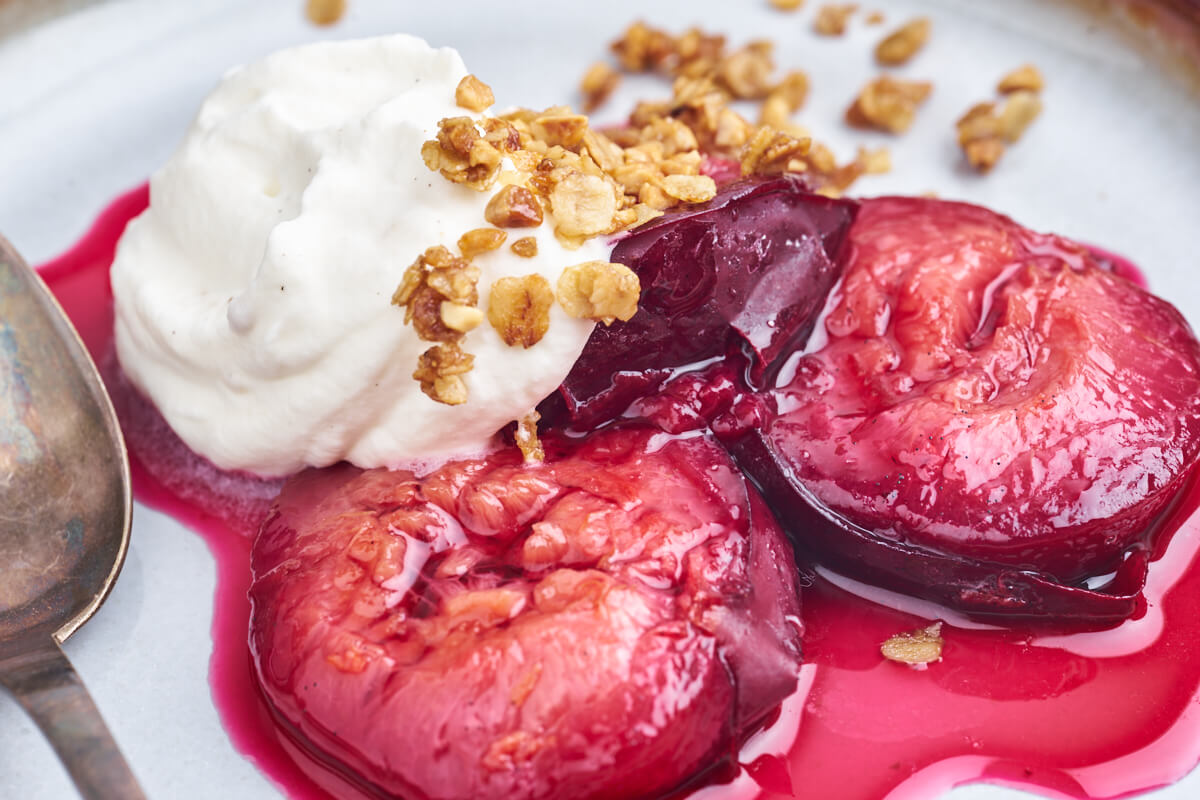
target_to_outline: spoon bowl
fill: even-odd
[[[88,693],[58,646],[94,614],[111,590],[128,550],[131,508],[130,476],[125,448],[113,409],[90,357],[52,295],[6,240],[0,237],[0,508],[0,666],[0,683],[8,687],[54,745],[84,798],[139,798],[143,796]]]

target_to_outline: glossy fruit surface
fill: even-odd
[[[791,549],[758,495],[750,490],[725,453],[708,436],[672,437],[646,425],[606,430],[580,441],[548,439],[546,463],[526,466],[515,448],[442,466],[429,474],[341,467],[303,473],[287,483],[253,548],[251,645],[267,699],[301,745],[338,762],[370,790],[407,797],[540,798],[657,797],[700,776],[734,755],[739,741],[794,690],[800,662],[799,589]]]
[[[1176,309],[1099,265],[1085,249],[1059,238],[1033,233],[990,211],[963,204],[913,198],[864,200],[852,231],[844,280],[823,323],[822,338],[783,369],[777,391],[743,398],[722,424],[739,463],[759,482],[797,540],[851,575],[980,613],[1087,616],[1114,621],[1130,614],[1144,575],[1145,546],[1160,514],[1177,494],[1200,450],[1200,346]],[[1083,589],[1083,580],[1116,571],[1107,595]]]

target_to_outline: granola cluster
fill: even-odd
[[[1034,66],[1027,64],[1004,76],[997,85],[997,91],[1006,97],[1003,103],[985,102],[972,106],[956,123],[958,140],[968,164],[980,172],[987,172],[999,161],[1008,146],[1015,143],[1043,109],[1039,94],[1044,84],[1041,74]]]
[[[587,117],[560,106],[540,111],[521,109],[499,116],[481,115],[495,101],[491,88],[471,74],[461,81],[455,92],[456,105],[481,116],[453,116],[440,121],[436,138],[423,143],[422,157],[427,167],[447,180],[490,195],[483,214],[486,225],[464,232],[457,242],[458,255],[441,246],[428,248],[408,269],[392,298],[422,340],[436,343],[421,356],[413,377],[430,398],[453,406],[467,401],[469,394],[464,376],[472,369],[474,357],[461,348],[464,335],[487,320],[507,346],[531,348],[546,335],[555,301],[571,316],[602,321],[628,320],[636,311],[641,289],[636,275],[622,265],[594,261],[566,268],[556,287],[539,274],[497,279],[488,289],[486,310],[479,309],[479,270],[471,259],[505,246],[511,234],[552,224],[555,237],[571,250],[588,238],[638,225],[679,204],[704,202],[715,196],[715,181],[699,173],[702,160],[697,140],[681,126],[658,122],[647,139],[627,147],[590,128]],[[538,238],[521,234],[508,245],[514,254],[528,259],[538,255]]]
[[[734,50],[727,47],[725,37],[692,28],[677,37],[637,21],[611,46],[621,68],[627,72],[657,74],[672,79],[672,98],[664,101],[644,101],[635,107],[627,127],[610,133],[611,138],[626,149],[657,148],[656,142],[664,143],[668,157],[672,146],[699,150],[711,157],[737,163],[743,175],[767,175],[788,172],[805,174],[815,191],[837,196],[861,175],[877,170],[882,160],[875,156],[872,169],[860,158],[839,166],[830,147],[812,141],[807,130],[791,121],[792,116],[803,107],[809,91],[808,75],[796,69],[776,78],[772,43],[756,40]],[[693,202],[693,183],[672,177],[648,191],[648,201],[659,204],[672,199]],[[605,95],[595,94],[597,67],[593,66],[580,86],[588,103],[597,104]],[[758,121],[752,122],[731,106],[736,101],[753,101],[759,104]],[[625,178],[638,181],[644,176],[632,169]]]

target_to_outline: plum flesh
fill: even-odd
[[[325,761],[332,757],[366,793],[409,798],[654,798],[686,785],[734,755],[739,742],[795,689],[800,660],[799,590],[790,546],[762,501],[710,436],[673,437],[649,426],[622,426],[573,441],[548,437],[546,463],[526,466],[515,448],[443,466],[429,474],[339,467],[300,474],[285,486],[253,549],[251,645],[261,686],[274,711],[300,744]]]
[[[822,324],[827,341],[787,363],[775,391],[743,396],[717,426],[741,467],[759,483],[772,507],[804,548],[849,575],[981,615],[1021,616],[1102,626],[1135,614],[1155,525],[1185,484],[1200,448],[1200,346],[1176,309],[1101,266],[1084,248],[1056,237],[1034,233],[993,212],[965,204],[910,198],[865,200],[851,231],[845,277]],[[1108,574],[1109,585],[1089,588],[1088,580]]]

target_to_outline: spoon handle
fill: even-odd
[[[7,687],[49,740],[85,800],[144,800],[144,795],[86,688],[56,641],[50,637],[26,650],[0,659],[0,683]]]

